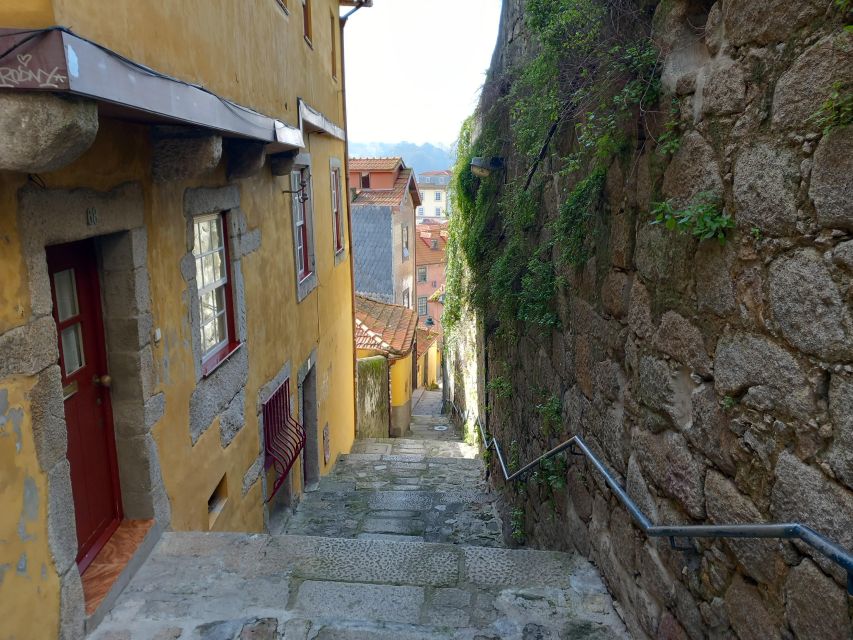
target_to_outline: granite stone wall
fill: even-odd
[[[653,36],[662,53],[664,105],[676,97],[681,140],[677,152],[667,157],[654,149],[664,118],[648,113],[637,133],[637,153],[608,167],[603,205],[594,222],[594,252],[584,268],[568,271],[556,305],[561,327],[550,332],[527,326],[511,341],[488,333],[489,319],[470,312],[447,351],[451,399],[488,422],[489,428],[523,464],[574,433],[583,435],[653,522],[690,524],[800,521],[853,550],[853,125],[825,131],[810,121],[837,82],[853,83],[853,40],[834,4],[825,0],[705,1],[666,0],[655,7]],[[850,638],[853,601],[846,593],[845,573],[803,544],[776,540],[682,540],[686,553],[644,536],[589,465],[570,455],[565,489],[540,482],[507,488],[491,461],[493,484],[504,493],[506,529],[521,520],[526,545],[579,551],[597,563],[636,638]],[[700,192],[716,193],[737,224],[725,244],[698,240],[650,224],[652,203],[667,199],[684,203]],[[523,18],[525,0],[507,0],[489,84],[508,82],[511,64],[532,53]],[[543,429],[541,402],[554,395],[561,401],[562,429]],[[483,383],[499,375],[510,380],[513,393],[500,395]],[[545,202],[556,212],[560,190],[555,187]],[[483,108],[494,93],[486,85]]]

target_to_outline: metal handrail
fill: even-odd
[[[677,549],[675,538],[763,538],[798,539],[809,545],[840,566],[847,572],[847,593],[853,597],[853,554],[808,526],[797,523],[699,525],[655,525],[640,509],[597,456],[592,452],[580,436],[576,435],[545,453],[512,474],[508,469],[498,440],[486,433],[480,418],[476,415],[476,421],[484,450],[494,449],[505,481],[514,481],[529,472],[542,462],[568,449],[574,454],[584,456],[603,477],[606,483],[645,534],[650,537],[667,537],[673,547]],[[452,400],[447,400],[461,419],[467,421],[468,413],[463,413]]]

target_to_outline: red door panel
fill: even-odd
[[[54,304],[53,313],[58,335],[68,441],[67,456],[69,460],[78,539],[77,563],[82,573],[113,532],[122,518],[115,444],[107,374],[105,346],[98,272],[93,242],[86,241],[47,248],[47,257]]]

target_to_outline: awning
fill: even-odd
[[[48,91],[88,97],[101,103],[100,112],[106,115],[152,123],[193,125],[216,131],[225,136],[251,139],[267,143],[269,153],[304,148],[303,131],[279,120],[228,100],[200,86],[166,75],[74,34],[62,27],[38,30],[0,29],[0,89]]]

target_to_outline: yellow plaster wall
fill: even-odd
[[[29,316],[30,308],[29,295],[25,273],[26,269],[20,247],[20,239],[18,235],[16,216],[17,201],[16,196],[17,188],[23,184],[25,178],[21,176],[0,172],[0,257],[0,330],[1,334],[25,323]]]
[[[243,478],[260,450],[256,404],[259,390],[289,361],[294,408],[296,403],[296,373],[313,349],[317,349],[318,430],[329,424],[331,447],[329,464],[324,464],[322,439],[318,444],[320,470],[327,474],[339,453],[349,451],[354,435],[353,333],[350,247],[344,260],[335,266],[332,238],[329,159],[344,161],[344,142],[317,135],[306,135],[307,152],[311,152],[317,288],[298,304],[296,300],[290,203],[288,178],[274,178],[267,169],[254,178],[240,181],[241,207],[250,229],[261,230],[261,248],[242,258],[248,338],[249,373],[246,390],[245,425],[226,449],[222,449],[216,420],[192,446],[189,429],[189,398],[196,384],[186,287],[179,265],[188,248],[182,198],[187,187],[227,185],[222,164],[212,175],[186,183],[153,183],[150,177],[150,132],[147,126],[103,119],[93,148],[61,171],[39,175],[48,188],[89,188],[106,191],[128,181],[139,181],[143,187],[152,316],[163,337],[153,348],[157,392],[165,393],[165,413],[153,430],[171,508],[173,529],[204,530],[211,526],[206,500],[225,472],[229,499],[211,527],[217,530],[261,531],[263,524],[263,498],[259,481],[243,496]],[[204,86],[295,125],[297,94],[342,125],[340,85],[330,77],[329,18],[338,2],[314,0],[314,50],[302,40],[301,4],[285,17],[274,0],[151,2],[115,0],[107,11],[95,0],[55,0],[53,16],[48,0],[0,0],[0,24],[7,26],[43,26],[54,23],[73,25],[74,30],[155,68]],[[13,410],[22,412],[21,434],[9,433],[9,421],[0,427],[0,507],[3,513],[21,513],[25,486],[35,484],[40,499],[33,519],[25,522],[26,540],[18,538],[18,519],[3,518],[0,527],[0,638],[57,637],[60,588],[46,539],[46,479],[35,457],[26,393],[34,382],[29,379],[0,380]],[[17,224],[17,190],[27,182],[25,175],[0,173],[0,335],[30,320],[29,288]],[[28,558],[26,574],[17,575],[15,566],[24,551]],[[302,474],[298,463],[292,472],[298,491]],[[30,613],[36,607],[41,612],[35,623]]]
[[[299,0],[288,1],[289,14],[283,11],[276,0],[161,0],[111,0],[106,4],[101,0],[53,0],[56,23],[71,26],[75,32],[157,70],[206,87],[220,95],[292,124],[297,125],[297,95],[342,126],[340,46],[338,42],[338,80],[332,78],[330,17],[339,13],[337,0],[312,0],[313,48],[304,41],[302,6]],[[4,0],[6,4],[23,5],[31,0]],[[0,14],[1,22],[7,22],[6,15]]]
[[[411,400],[412,394],[412,354],[410,353],[404,357],[393,361],[392,360],[390,369],[391,389],[391,403],[392,407],[402,406]]]
[[[34,377],[16,377],[0,380],[0,515],[0,630],[2,640],[57,637],[59,606],[59,581],[52,559],[47,538],[47,478],[40,470],[35,450],[28,395],[35,383]]]
[[[339,453],[349,451],[354,435],[353,345],[350,261],[334,264],[330,199],[329,158],[343,159],[343,143],[311,135],[316,266],[319,285],[300,303],[296,302],[289,195],[280,193],[287,186],[285,178],[274,178],[267,172],[240,182],[241,208],[250,229],[261,230],[261,248],[242,258],[248,337],[249,373],[246,391],[245,425],[226,449],[221,447],[216,419],[192,447],[189,429],[189,398],[196,384],[186,286],[178,266],[187,249],[183,196],[187,187],[226,185],[222,167],[209,177],[189,183],[152,183],[148,175],[150,153],[146,127],[105,120],[93,148],[65,170],[41,176],[48,188],[88,187],[105,191],[129,180],[139,180],[143,186],[148,244],[148,263],[154,326],[162,330],[162,338],[153,348],[158,391],[166,394],[165,413],[153,430],[172,511],[173,529],[206,530],[210,526],[206,500],[223,475],[227,472],[228,500],[211,528],[218,530],[260,531],[263,527],[263,500],[260,481],[242,496],[243,477],[256,458],[260,447],[256,406],[258,392],[289,359],[294,408],[296,404],[296,371],[317,347],[318,429],[329,423],[332,454],[328,465],[324,463],[322,440],[319,444],[320,470],[327,474]],[[0,232],[5,248],[0,261],[0,295],[3,329],[23,323],[29,314],[13,310],[28,309],[28,286],[17,234],[15,191],[26,182],[24,176],[0,175]],[[18,612],[40,600],[50,611],[41,622],[56,625],[58,578],[49,564],[41,584],[27,583],[31,588],[13,587]],[[13,498],[23,496],[24,472],[9,476],[4,458],[2,488],[4,512],[14,512]],[[28,474],[35,478],[44,492],[44,481],[29,444]],[[31,564],[48,551],[42,532],[35,538]],[[43,531],[46,526],[43,508],[32,529]],[[29,413],[25,406],[23,431],[30,439]],[[6,439],[0,437],[0,455],[6,455]],[[8,573],[1,587],[12,584]],[[298,464],[292,473],[302,476]],[[42,637],[55,636],[48,629]]]
[[[426,366],[426,385],[437,384],[438,378],[438,350],[437,341],[435,341],[424,354],[418,358],[418,377],[416,383],[417,387],[424,385],[424,369]]]
[[[2,27],[14,27],[27,28],[52,26],[55,22],[52,0],[0,0],[0,14],[3,18]]]

